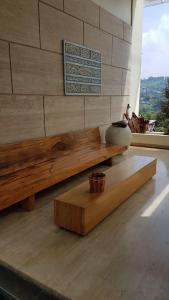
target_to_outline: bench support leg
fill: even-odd
[[[104,161],[104,165],[111,166],[113,166],[113,158],[112,157]]]
[[[31,196],[26,199],[22,201],[22,206],[25,210],[30,211],[32,211],[35,207],[35,195],[33,195]]]

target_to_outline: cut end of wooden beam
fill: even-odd
[[[34,210],[35,206],[35,195],[33,195],[29,197],[21,202],[22,203],[22,207],[27,211],[31,211]]]

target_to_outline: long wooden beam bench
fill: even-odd
[[[99,128],[91,128],[55,136],[29,140],[14,144],[0,145],[0,210],[1,210],[15,203],[22,201],[23,205],[27,210],[31,210],[34,208],[35,200],[35,194],[40,191],[49,187],[67,178],[80,172],[101,162],[109,159],[115,155],[119,154],[126,150],[126,147],[118,145],[113,146],[109,145],[101,144],[100,137]]]
[[[157,161],[155,158],[142,156],[134,156],[129,158],[105,171],[106,177],[105,191],[102,193],[90,193],[88,180],[59,196],[54,202],[54,220],[56,225],[79,234],[81,235],[85,235],[89,232],[107,216],[131,196],[136,191],[156,174],[156,167]]]

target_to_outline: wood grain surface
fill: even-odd
[[[78,186],[62,195],[54,201],[54,217],[56,225],[77,233],[83,235],[87,234],[92,229],[116,208],[127,199],[140,187],[152,177],[156,172],[156,166],[157,160],[151,157],[139,156],[135,156],[124,161],[105,172],[106,176],[106,185],[104,193],[89,193],[89,182],[86,181]]]
[[[55,136],[37,139],[22,142],[15,144],[4,145],[0,146],[0,210],[11,205],[12,204],[31,197],[36,193],[69,177],[77,173],[108,159],[117,154],[121,153],[127,149],[123,146],[107,146],[100,143],[100,134],[98,128],[94,128],[77,131]],[[30,205],[32,208],[32,200],[30,200]]]

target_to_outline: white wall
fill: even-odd
[[[131,72],[131,98],[130,103],[132,107],[132,110],[138,113],[139,107],[140,86],[141,65],[141,61],[142,41],[142,34],[143,20],[143,16],[144,0],[134,0],[133,3],[133,25],[132,44],[131,63],[132,67]]]
[[[109,11],[114,15],[118,17],[124,21],[129,24],[131,24],[131,0],[92,0],[99,5]]]

